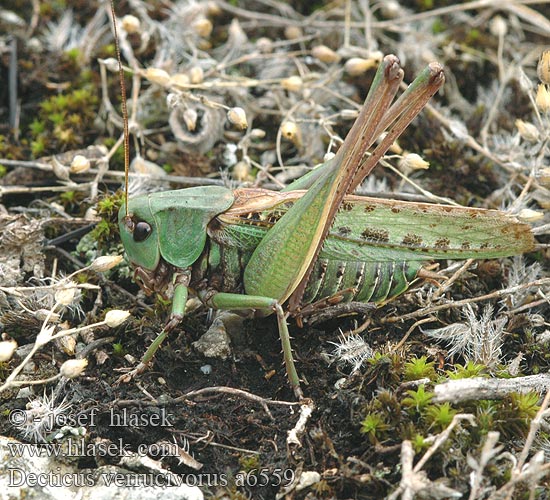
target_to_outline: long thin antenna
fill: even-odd
[[[121,94],[121,106],[123,122],[124,148],[125,187],[125,216],[128,217],[128,204],[129,164],[129,134],[128,115],[126,99],[126,88],[124,80],[124,72],[122,64],[120,50],[116,20],[116,15],[114,3],[114,0],[110,0],[114,37],[115,49],[118,63],[119,73],[119,79]]]

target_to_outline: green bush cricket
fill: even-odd
[[[276,313],[288,377],[297,397],[303,397],[294,363],[286,321],[288,315],[301,318],[327,303],[350,302],[382,304],[405,291],[427,261],[443,259],[495,258],[520,254],[532,250],[535,242],[530,226],[501,211],[379,199],[352,195],[391,145],[444,82],[443,69],[436,63],[430,64],[392,105],[403,76],[398,59],[390,54],[382,60],[360,114],[336,156],[280,192],[246,188],[234,190],[215,186],[208,186],[148,194],[127,199],[119,213],[119,230],[128,259],[134,268],[136,279],[147,292],[171,292],[172,310],[170,320],[147,351],[138,367],[120,379],[126,381],[144,369],[166,336],[183,318],[189,290],[193,290],[205,305],[214,309],[254,310],[264,314]],[[389,130],[369,156],[365,154],[385,130]]]

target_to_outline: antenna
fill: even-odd
[[[110,0],[114,36],[115,48],[118,63],[119,75],[119,79],[121,94],[121,106],[123,122],[124,148],[125,189],[125,218],[128,219],[128,205],[129,163],[129,134],[128,115],[126,99],[126,88],[124,80],[124,72],[122,64],[120,50],[116,20],[116,15],[114,3],[114,0]]]

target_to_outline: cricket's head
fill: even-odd
[[[217,215],[226,210],[232,205],[234,198],[231,190],[216,185],[186,189],[162,192],[138,196],[129,200],[127,212],[124,204],[119,211],[118,222],[122,242],[129,260],[133,266],[151,272],[155,272],[163,260],[176,268],[188,268],[197,260],[204,249],[207,236],[207,225]]]

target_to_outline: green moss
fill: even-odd
[[[429,378],[430,380],[434,380],[436,376],[434,365],[434,362],[428,362],[426,356],[419,357],[421,358],[415,357],[405,363],[404,368],[404,376],[405,380],[417,380],[423,378]]]
[[[360,432],[367,435],[371,442],[376,442],[381,439],[381,433],[385,432],[389,427],[385,421],[383,415],[376,413],[369,413],[364,418],[361,423],[361,427]]]
[[[250,472],[254,470],[259,468],[260,462],[258,455],[248,455],[244,456],[240,456],[239,461],[240,467],[243,472]]]
[[[475,363],[472,361],[468,361],[465,365],[455,364],[455,371],[447,371],[446,373],[449,379],[459,379],[476,377],[481,376],[487,376],[486,371],[486,367],[483,365]]]
[[[457,411],[453,409],[449,403],[445,403],[440,405],[431,405],[427,408],[425,413],[426,417],[426,421],[437,431],[441,431],[447,427],[451,422],[453,418],[457,413]]]
[[[421,384],[417,390],[408,390],[407,393],[409,395],[402,400],[402,404],[410,411],[420,413],[427,407],[433,398],[434,394],[425,390],[425,385]]]
[[[59,153],[66,150],[87,145],[89,140],[85,136],[89,131],[96,116],[98,100],[95,87],[89,84],[83,84],[77,80],[75,88],[64,93],[54,95],[49,97],[40,103],[37,117],[28,125],[31,142],[31,151],[34,157],[42,156],[48,153]]]
[[[425,439],[421,434],[415,434],[412,439],[411,442],[414,450],[416,454],[418,454],[427,449],[430,447],[430,442]]]

